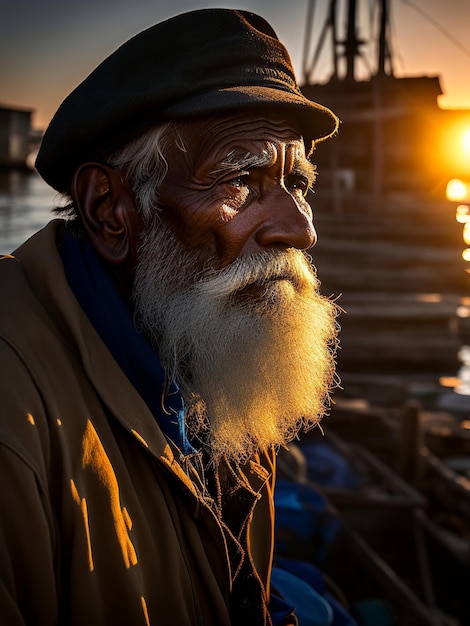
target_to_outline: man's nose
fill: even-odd
[[[312,211],[306,201],[301,203],[297,200],[285,189],[281,188],[270,194],[263,202],[266,213],[266,218],[257,230],[256,237],[257,243],[262,247],[293,247],[299,249],[308,249],[315,245],[317,238],[313,222]]]

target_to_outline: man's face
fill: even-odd
[[[306,250],[316,242],[311,209],[305,197],[314,180],[314,166],[306,159],[303,141],[298,132],[287,122],[232,115],[206,121],[190,122],[181,125],[181,138],[185,151],[174,144],[168,154],[169,171],[159,190],[162,215],[185,248],[197,257],[202,267],[209,259],[216,269],[226,267],[237,258],[255,254],[266,249],[293,247]]]
[[[315,241],[311,210],[304,197],[314,177],[314,169],[306,159],[300,136],[285,123],[236,116],[183,125],[172,149],[166,155],[169,170],[159,190],[161,220],[150,220],[144,231],[136,269],[133,291],[136,323],[158,353],[168,375],[179,384],[187,407],[186,422],[191,436],[205,444],[216,463],[223,457],[237,462],[249,459],[259,449],[285,444],[303,427],[313,426],[323,415],[334,378],[334,350],[336,342],[336,306],[318,293],[318,280],[302,248],[309,248]]]

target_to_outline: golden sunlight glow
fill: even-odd
[[[73,499],[80,508],[84,524],[86,539],[87,543],[88,563],[90,572],[94,570],[93,554],[91,540],[91,536],[90,532],[87,502],[85,498],[81,498],[75,483],[72,479],[70,482],[71,487],[71,491]]]
[[[462,224],[464,224],[470,220],[470,206],[462,204],[456,207],[456,221]]]
[[[469,175],[470,165],[470,116],[467,114],[462,114],[459,119],[444,125],[440,133],[440,149],[436,155],[436,157],[443,167],[445,171],[449,172],[450,176],[461,177],[465,177]]]
[[[463,132],[462,139],[463,151],[470,157],[470,129]]]
[[[440,377],[439,380],[439,384],[444,387],[452,388],[457,386],[460,382],[460,379],[456,377]]]
[[[461,305],[457,308],[456,313],[457,317],[462,318],[469,318],[470,316],[470,310],[469,306]]]
[[[438,303],[442,301],[442,296],[441,294],[433,293],[423,293],[421,294],[416,294],[416,300],[420,301],[421,302],[434,303]]]
[[[463,229],[463,237],[465,244],[470,245],[470,223],[468,222],[466,222]]]
[[[463,250],[462,254],[462,258],[466,261],[470,261],[470,249],[468,248],[467,248]]]
[[[470,186],[463,181],[459,179],[452,179],[447,183],[446,192],[446,196],[449,201],[463,201],[468,198],[470,201]]]
[[[142,595],[141,599],[142,607],[146,626],[150,626],[150,623],[148,611],[146,602],[144,597]]]
[[[137,554],[131,539],[132,521],[125,506],[121,506],[119,485],[112,464],[92,423],[88,419],[82,442],[82,469],[89,469],[102,486],[109,505],[109,518],[110,528],[113,528],[117,539],[116,545],[120,547],[124,563],[127,569],[137,564]]]

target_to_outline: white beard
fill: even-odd
[[[198,272],[195,259],[185,251],[161,221],[147,233],[140,250],[134,285],[134,297],[136,324],[157,351],[169,376],[178,383],[186,403],[186,424],[190,437],[207,447],[215,464],[222,459],[245,463],[257,451],[286,444],[296,436],[300,429],[307,429],[317,424],[329,406],[329,394],[335,379],[334,355],[337,342],[337,306],[318,293],[318,281],[304,253],[294,250],[264,252],[252,257],[240,258],[224,269]]]

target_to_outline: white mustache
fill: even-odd
[[[274,280],[288,280],[299,290],[308,286],[316,288],[318,284],[315,273],[306,256],[300,250],[290,250],[286,251],[264,251],[252,256],[238,258],[230,265],[218,271],[209,271],[199,279],[194,287],[198,291],[212,296],[216,298],[226,298],[254,284],[264,286]]]

